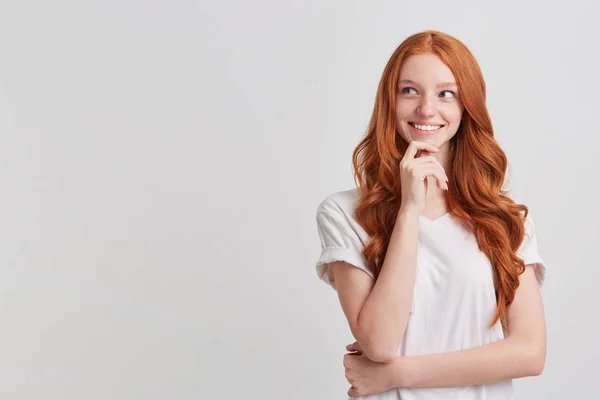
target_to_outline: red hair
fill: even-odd
[[[396,97],[399,74],[404,61],[413,54],[434,53],[447,65],[454,75],[464,108],[462,120],[457,132],[450,141],[449,161],[446,171],[450,184],[446,196],[450,214],[474,234],[480,250],[487,255],[493,269],[497,306],[490,328],[500,319],[506,330],[506,310],[513,300],[519,284],[519,275],[525,271],[524,261],[516,255],[525,233],[525,220],[529,209],[524,205],[515,203],[503,188],[508,159],[495,139],[491,122],[486,106],[486,92],[485,83],[478,63],[465,45],[454,37],[435,31],[426,31],[408,37],[395,51],[386,65],[378,87],[373,113],[365,135],[353,153],[354,178],[361,196],[354,216],[371,238],[363,250],[369,270],[378,278],[401,203],[400,163],[408,144],[397,131],[396,112]]]

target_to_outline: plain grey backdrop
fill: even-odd
[[[393,51],[409,34],[428,29],[442,30],[462,40],[478,59],[488,86],[488,105],[497,137],[510,162],[508,181],[514,197],[529,206],[536,223],[540,251],[549,269],[543,291],[547,317],[548,355],[543,376],[515,381],[517,399],[593,398],[600,388],[595,368],[600,357],[597,243],[600,238],[597,175],[599,93],[597,7],[592,1],[544,2],[257,1],[26,0],[0,4],[0,398],[9,399],[344,399],[348,388],[342,364],[345,345],[353,342],[335,292],[318,280],[314,267],[320,250],[315,218],[317,205],[330,193],[354,187],[350,155],[365,131],[381,72]]]

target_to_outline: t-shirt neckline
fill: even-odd
[[[450,212],[448,212],[435,219],[431,219],[422,215],[421,213],[420,217],[421,219],[429,223],[434,224],[446,219],[450,216]]]

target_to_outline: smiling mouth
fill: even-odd
[[[410,122],[408,124],[417,130],[427,132],[431,132],[436,131],[443,127],[445,125],[439,125],[421,124],[417,124]]]

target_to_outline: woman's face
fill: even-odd
[[[408,143],[415,140],[429,143],[439,148],[444,147],[456,133],[460,124],[463,109],[455,79],[451,71],[441,60],[437,55],[431,54],[410,55],[405,61],[401,69],[396,96],[396,106],[397,130]]]

